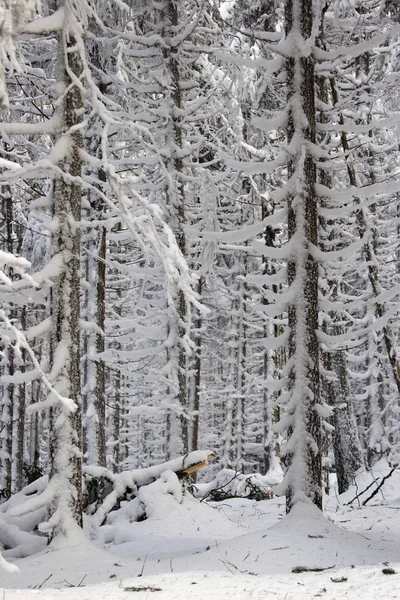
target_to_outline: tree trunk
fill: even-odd
[[[345,349],[322,352],[322,363],[326,371],[332,374],[333,379],[323,379],[324,398],[333,411],[332,422],[334,427],[333,440],[333,448],[339,493],[345,492],[354,480],[356,472],[364,465],[361,445],[358,433],[353,404],[350,394]],[[317,77],[317,92],[319,98],[326,106],[329,102],[329,80],[323,77]],[[331,314],[330,324],[325,323],[324,328],[328,334],[333,336],[343,334],[343,326],[338,323],[340,317],[336,314]],[[327,282],[331,301],[337,300],[341,282],[328,275]],[[321,169],[319,173],[319,182],[327,188],[332,189],[332,173],[326,169]],[[340,250],[343,245],[338,245],[337,240],[332,240],[333,233],[327,238],[328,250]],[[330,439],[329,433],[325,430],[323,443],[325,456],[328,450]],[[326,492],[329,493],[329,472],[324,472]],[[328,122],[329,118],[322,111],[318,119],[323,123]],[[321,230],[333,224],[321,218]],[[324,47],[321,31],[320,45]]]
[[[106,279],[106,230],[103,226],[99,232],[99,240],[97,254],[97,274],[96,297],[96,324],[99,330],[96,334],[96,351],[97,355],[103,353],[105,349],[105,301]],[[105,367],[104,360],[97,357],[96,362],[96,374],[95,403],[98,422],[97,442],[98,462],[100,466],[106,466],[106,454],[105,391]]]
[[[20,383],[18,389],[18,417],[17,440],[16,471],[16,491],[20,491],[23,486],[23,471],[24,461],[25,439],[25,425],[26,403],[26,383]],[[21,359],[19,363],[19,368],[22,373],[24,373],[26,369],[27,353],[26,348],[21,348]],[[22,330],[26,330],[26,310],[24,306],[21,310],[21,326]]]
[[[114,473],[118,473],[121,469],[121,421],[122,417],[121,402],[121,373],[117,370],[115,374],[115,380],[114,384],[115,388],[114,396],[113,429],[113,443],[112,464]]]
[[[321,425],[317,407],[320,398],[319,385],[319,346],[317,338],[318,318],[318,265],[311,253],[311,247],[318,244],[318,226],[317,199],[315,191],[316,169],[311,147],[315,142],[315,112],[314,59],[311,53],[305,51],[305,46],[311,37],[313,22],[312,0],[286,0],[285,11],[285,29],[290,55],[286,62],[288,93],[288,182],[287,186],[289,243],[295,244],[288,266],[289,284],[296,292],[288,311],[290,333],[289,346],[289,358],[293,365],[290,381],[290,398],[288,408],[289,439],[286,450],[286,488],[287,512],[298,501],[310,501],[322,509],[321,470]]]
[[[199,430],[200,393],[201,379],[201,369],[202,359],[201,355],[202,345],[202,334],[201,330],[202,326],[202,316],[199,310],[196,321],[196,345],[194,367],[194,384],[193,407],[193,420],[191,440],[191,451],[198,450]],[[201,299],[204,280],[202,276],[199,277],[197,288],[197,293]]]
[[[80,176],[82,166],[80,151],[84,144],[79,126],[82,121],[83,97],[78,81],[82,82],[82,67],[78,41],[71,32],[79,29],[79,15],[75,14],[75,6],[66,2],[64,27],[60,35],[59,48],[59,71],[65,92],[60,106],[62,129],[60,143],[65,143],[64,157],[58,165],[63,172],[54,182],[53,191],[52,256],[61,258],[61,268],[51,290],[51,353],[53,360],[54,389],[62,396],[71,400],[74,404],[59,400],[53,408],[51,437],[54,455],[51,475],[54,497],[51,516],[48,526],[53,535],[68,535],[73,520],[82,527],[81,405],[80,388],[80,230],[77,225],[81,219],[81,187],[75,180]]]
[[[171,45],[167,38],[168,49],[163,53],[168,62],[170,82],[171,117],[172,127],[170,144],[171,150],[171,157],[169,169],[172,170],[171,177],[171,182],[166,192],[170,220],[169,224],[175,235],[180,250],[186,258],[186,238],[184,230],[185,220],[185,196],[183,176],[183,160],[179,152],[183,145],[182,129],[179,115],[183,109],[178,54],[178,49],[175,45]],[[176,339],[175,346],[172,350],[177,366],[177,380],[178,388],[176,393],[180,420],[179,444],[174,434],[175,428],[171,420],[171,454],[188,452],[187,380],[187,363],[186,351],[183,345],[182,340],[186,332],[184,325],[187,317],[187,309],[185,297],[183,291],[179,289],[175,303],[175,323],[170,324],[172,328],[176,329]],[[174,28],[179,26],[179,13],[178,4],[172,0],[166,0],[166,10],[168,35],[172,37]],[[170,419],[174,419],[176,415],[171,415]]]
[[[279,448],[277,441],[277,437],[273,430],[273,424],[277,421],[278,401],[280,391],[273,392],[264,385],[263,394],[263,444],[264,452],[263,469],[265,474],[276,465]],[[278,367],[279,355],[282,349],[279,349],[274,351],[264,350],[263,357],[263,378],[266,382],[269,379],[278,377],[281,371]],[[275,232],[274,228],[268,225],[264,231],[264,240],[266,247],[275,247]],[[276,338],[279,334],[278,326],[267,323],[264,326],[264,337],[267,339],[273,336]],[[267,256],[263,256],[262,260],[264,265],[263,272],[264,275],[272,275],[276,273],[275,268]],[[264,219],[274,212],[274,208],[273,203],[269,206],[264,199],[261,208],[261,218]],[[274,283],[272,288],[274,293],[278,293],[278,286]],[[268,305],[270,301],[265,297],[263,297],[263,304]]]
[[[105,397],[105,367],[104,360],[98,357],[105,351],[105,310],[107,234],[105,226],[93,225],[87,235],[87,255],[88,275],[87,279],[90,284],[87,294],[87,320],[96,322],[97,332],[87,332],[85,339],[87,345],[86,356],[85,401],[87,408],[85,412],[87,456],[88,463],[93,465],[106,466]],[[101,160],[102,154],[101,123],[98,116],[95,116],[87,133],[85,141],[91,154]],[[98,221],[105,219],[106,207],[104,201],[98,194],[95,188],[88,193],[88,198],[90,205],[88,212],[88,219]],[[89,48],[90,62],[99,73],[106,68],[102,59],[101,49],[98,41],[94,41]],[[107,181],[106,171],[100,167],[97,171],[97,182],[94,187],[104,192],[103,186]],[[101,94],[106,95],[109,86],[100,80],[98,86]],[[97,29],[94,23],[92,28]]]
[[[15,387],[13,383],[5,383],[1,385],[1,411],[0,440],[3,459],[2,471],[0,479],[0,485],[8,497],[11,496],[13,484],[12,464],[13,460],[13,427],[15,408]],[[4,242],[3,246],[5,250],[11,254],[14,254],[13,210],[11,187],[8,184],[1,186],[2,210],[3,221],[2,222],[1,232]],[[4,355],[2,359],[3,367],[3,371],[6,376],[10,376],[14,375],[15,365],[14,349],[10,343],[2,348]],[[15,319],[18,313],[11,303],[9,311],[10,318]],[[13,269],[9,266],[7,274],[12,281],[13,278]]]

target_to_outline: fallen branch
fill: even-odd
[[[44,584],[52,577],[52,574],[50,574],[43,582],[32,587],[34,588],[31,589],[41,589]]]
[[[208,465],[208,461],[212,460],[215,456],[214,453],[210,452],[207,457],[207,460],[200,461],[183,468],[179,470],[175,471],[179,479],[180,479],[189,475]],[[188,455],[184,456],[182,462],[184,465],[186,459]]]
[[[357,494],[352,500],[345,504],[345,506],[351,505],[351,504],[361,496],[371,487],[376,483],[379,481],[379,477],[378,479],[374,479],[365,489]]]
[[[133,586],[124,588],[123,587],[123,591],[132,592],[136,592],[149,591],[151,592],[162,591],[162,589],[157,587],[149,586],[142,586],[140,587]]]
[[[144,559],[140,573],[139,572],[138,577],[142,577],[143,575],[144,569],[146,564],[147,558],[148,555],[146,554],[144,558]]]
[[[383,477],[379,485],[367,499],[363,501],[362,505],[365,506],[378,492],[381,489],[385,482],[393,473],[397,468],[395,465],[387,475]]]
[[[213,480],[207,483],[197,483],[190,488],[191,493],[202,502],[209,500],[219,502],[234,498],[240,497],[258,501],[262,500],[271,499],[274,495],[272,487],[277,483],[276,476],[261,475],[260,473],[246,474],[239,472],[238,466],[239,460],[233,468],[224,468],[218,472]]]
[[[85,482],[84,505],[85,510],[95,515],[99,524],[103,523],[109,512],[118,509],[123,501],[129,501],[137,496],[139,488],[154,482],[166,471],[173,471],[180,479],[207,465],[209,460],[214,459],[214,454],[210,451],[194,451],[181,457],[176,458],[158,465],[154,465],[143,469],[136,469],[115,474],[105,468],[89,466],[83,468]]]
[[[328,570],[335,568],[336,565],[331,565],[333,566],[325,567],[326,568],[320,567],[309,567],[299,566],[292,568],[292,573],[313,572],[320,572]]]
[[[233,481],[237,478],[240,473],[238,473],[240,472],[235,470],[235,472],[231,479],[230,479],[225,483],[218,487],[214,488],[205,494],[200,500],[200,502],[202,502],[206,500],[217,492],[224,489],[226,487]]]

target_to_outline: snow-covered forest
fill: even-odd
[[[143,559],[152,573],[174,572],[172,565],[155,568],[157,554],[145,536],[184,537],[165,559],[209,550],[195,540],[230,539],[272,524],[286,513],[271,543],[277,546],[286,533],[304,532],[312,539],[343,535],[318,510],[330,515],[373,503],[400,502],[400,137],[400,6],[397,0],[0,0],[0,586],[7,570],[7,587],[19,587],[15,569],[45,563],[48,549],[80,548],[79,560],[91,552],[101,562],[105,547]],[[396,557],[395,545],[372,553],[357,542],[353,521],[342,542],[356,548],[354,564],[371,564]],[[252,575],[297,566],[282,556],[270,571],[259,570],[254,557],[238,571]],[[237,567],[233,559],[223,559],[216,541],[215,559],[229,571]],[[349,558],[331,561],[333,566],[351,566]],[[212,556],[201,561],[201,569],[211,569]],[[220,512],[220,501],[228,501],[228,513]]]

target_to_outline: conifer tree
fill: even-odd
[[[87,26],[87,15],[83,4],[77,4],[67,1],[59,5],[58,10],[63,10],[63,22],[59,37],[59,71],[63,90],[59,110],[60,131],[56,146],[60,146],[60,157],[58,161],[59,175],[54,178],[52,194],[52,259],[59,262],[59,270],[52,285],[50,299],[52,380],[59,395],[52,410],[50,435],[52,454],[51,484],[54,494],[52,512],[47,527],[51,527],[54,534],[67,534],[71,526],[71,520],[82,526],[82,474],[81,441],[82,436],[80,346],[80,272],[81,234],[79,224],[81,220],[82,192],[79,180],[82,169],[81,151],[83,147],[82,129],[83,87],[82,39]]]
[[[318,405],[320,399],[318,324],[318,264],[313,255],[313,248],[318,245],[318,218],[316,185],[316,166],[312,148],[316,139],[315,94],[315,66],[313,54],[306,51],[307,45],[312,43],[314,20],[313,6],[311,0],[287,0],[285,6],[285,31],[289,52],[286,62],[286,71],[288,95],[288,180],[286,191],[288,206],[288,222],[289,244],[292,248],[288,266],[288,279],[293,298],[289,303],[288,315],[290,332],[289,345],[289,363],[291,363],[290,394],[286,409],[290,435],[286,449],[286,460],[288,469],[286,474],[287,498],[287,511],[296,501],[308,499],[322,509],[321,472],[321,426]]]

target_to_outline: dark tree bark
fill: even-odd
[[[170,79],[172,136],[172,141],[175,148],[172,152],[170,163],[172,170],[172,190],[170,185],[167,191],[167,202],[169,210],[169,223],[175,235],[180,250],[186,258],[186,238],[184,229],[185,221],[185,195],[183,173],[183,160],[179,152],[183,147],[183,135],[180,114],[183,108],[178,52],[179,46],[169,43],[174,31],[179,25],[179,4],[171,0],[166,0],[167,37],[166,37],[167,49],[163,52],[168,63]],[[177,348],[171,350],[177,354],[178,380],[177,400],[180,412],[180,441],[181,447],[180,452],[188,452],[188,426],[187,405],[187,360],[186,351],[181,341],[185,334],[185,323],[187,316],[187,309],[185,297],[183,291],[179,289],[175,303],[176,323],[171,326],[177,328]],[[174,428],[171,423],[171,442],[173,446],[176,441],[173,434]],[[172,448],[172,453],[176,452],[179,448]]]
[[[287,510],[291,509],[295,502],[307,500],[322,508],[321,477],[321,423],[317,408],[320,396],[319,387],[319,346],[317,337],[318,321],[318,265],[311,253],[311,248],[318,245],[318,228],[317,199],[315,190],[316,168],[311,146],[315,143],[315,105],[314,60],[312,53],[305,51],[307,41],[311,38],[313,19],[312,0],[287,0],[285,6],[285,29],[287,41],[291,50],[286,62],[286,70],[288,94],[288,230],[293,249],[288,266],[289,285],[296,290],[288,311],[290,333],[289,346],[289,358],[293,364],[290,383],[291,396],[288,407],[289,419],[289,437],[286,454],[287,471],[286,476],[286,488]]]
[[[1,385],[0,422],[0,442],[4,459],[4,465],[0,465],[2,470],[0,481],[4,492],[8,497],[12,494],[13,480],[12,466],[13,454],[13,428],[15,409],[15,388],[14,384],[8,382]],[[12,195],[10,186],[7,184],[1,186],[0,196],[1,196],[1,223],[0,231],[3,244],[3,249],[11,254],[14,254],[14,233],[13,220],[14,222]],[[7,376],[14,376],[15,364],[14,348],[10,345],[3,345],[2,372]],[[15,319],[18,313],[11,304],[9,314],[11,318]],[[6,273],[11,280],[13,279],[13,270],[10,266]]]
[[[105,348],[105,338],[104,334],[105,328],[105,301],[106,279],[106,229],[102,227],[99,233],[98,255],[97,268],[96,303],[96,323],[100,331],[96,333],[96,352],[98,355],[104,352]],[[106,466],[106,462],[105,399],[105,365],[102,359],[97,358],[96,365],[96,377],[95,400],[96,410],[98,417],[98,434],[97,438],[98,452],[98,462],[100,466]]]
[[[59,143],[65,143],[64,157],[58,164],[63,173],[55,179],[53,189],[53,209],[52,256],[57,256],[62,260],[60,271],[54,282],[51,292],[51,352],[53,364],[57,364],[57,371],[54,375],[54,387],[59,394],[72,400],[75,406],[74,411],[59,400],[54,407],[52,417],[51,446],[53,450],[52,475],[55,482],[54,499],[49,523],[53,536],[67,534],[72,519],[82,527],[82,479],[81,446],[82,429],[81,414],[80,347],[80,255],[81,233],[78,225],[81,219],[81,187],[76,180],[81,174],[82,164],[80,153],[83,143],[81,129],[83,102],[81,86],[82,82],[82,65],[77,42],[72,33],[73,29],[71,25],[77,18],[73,6],[66,5],[64,26],[59,40],[59,72],[65,90],[60,108],[60,118],[62,126]]]
[[[332,438],[339,494],[345,492],[354,480],[356,472],[364,465],[361,444],[359,439],[354,409],[350,393],[345,349],[322,352],[322,363],[325,369],[334,378],[324,381],[324,398],[333,411],[331,420],[334,427]],[[324,77],[317,77],[317,93],[319,98],[326,106],[329,102],[330,81]],[[337,314],[332,314],[330,324],[324,324],[324,330],[330,335],[340,335],[344,333]],[[328,286],[331,301],[337,300],[340,285],[340,281],[328,277]],[[321,169],[319,173],[319,182],[327,188],[332,189],[332,173],[327,169]],[[334,246],[329,246],[328,250],[338,250],[343,246],[338,246],[337,240],[333,240],[334,236],[332,232],[326,243],[334,242]],[[323,443],[325,457],[328,450],[330,438],[325,431]],[[319,116],[319,121],[323,123],[329,122],[329,117],[322,110]],[[320,218],[321,229],[327,229],[329,225],[333,226],[332,222]],[[324,50],[324,32],[322,26],[318,43]],[[329,470],[325,471],[325,485],[327,493],[329,493]]]
[[[84,438],[85,452],[89,464],[95,464],[106,467],[106,434],[105,385],[106,381],[104,360],[100,357],[105,349],[105,309],[107,229],[99,224],[91,227],[87,235],[87,280],[89,284],[87,295],[86,308],[88,320],[96,322],[97,332],[88,332],[85,337],[86,353],[84,397],[86,434]],[[107,175],[103,167],[96,169],[97,181],[94,187],[88,194],[88,198],[90,205],[88,212],[88,219],[98,221],[105,219],[107,208],[104,201],[97,192],[97,188],[104,193],[104,185],[107,181]],[[88,129],[85,142],[91,154],[99,159],[102,159],[101,120],[95,115]],[[99,40],[90,40],[88,55],[94,71],[94,78],[98,79],[98,73],[107,71],[109,60],[103,58]],[[103,95],[107,95],[109,85],[103,81],[97,81],[99,92]],[[96,24],[92,22],[92,30],[101,35]]]
[[[191,451],[198,450],[199,434],[199,422],[200,400],[201,373],[202,359],[201,355],[202,347],[202,316],[199,310],[198,312],[196,322],[196,330],[194,372],[194,384],[193,407],[193,420],[191,440]],[[198,281],[197,290],[199,298],[201,298],[204,282],[204,278],[201,276]]]
[[[18,491],[22,489],[23,485],[23,473],[24,461],[25,439],[26,393],[26,384],[24,383],[18,386],[18,414],[17,441],[16,466],[16,490]],[[19,370],[24,373],[26,369],[27,353],[26,348],[22,348],[21,353],[21,359],[19,365]],[[26,330],[26,310],[24,306],[21,311],[21,326],[22,330]]]

